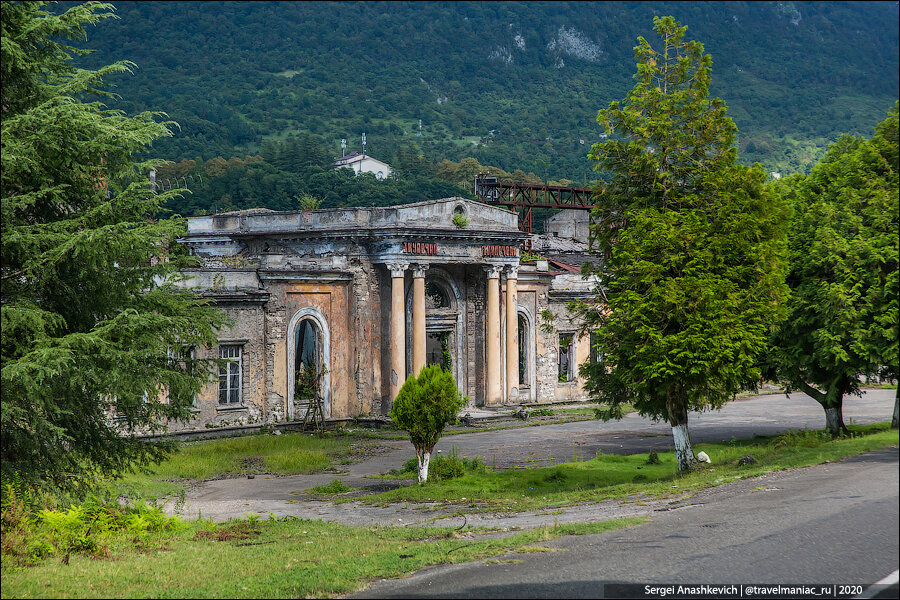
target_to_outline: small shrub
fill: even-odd
[[[439,480],[447,480],[460,477],[465,474],[464,468],[461,460],[457,457],[443,456],[439,456],[431,462],[431,474]]]
[[[402,386],[393,404],[390,415],[393,422],[400,428],[409,433],[411,442],[415,447],[419,468],[419,483],[424,483],[427,479],[430,456],[446,425],[455,421],[463,402],[452,376],[437,365],[429,365],[421,370],[418,376],[410,376]]]
[[[661,461],[656,451],[651,451],[648,456],[647,461],[646,459],[645,464],[650,465],[654,465],[661,464]]]
[[[468,219],[463,214],[459,212],[455,212],[452,219],[453,224],[455,225],[457,229],[463,229],[467,227],[468,223]]]

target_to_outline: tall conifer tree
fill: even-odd
[[[686,29],[669,16],[653,20],[662,43],[658,50],[641,37],[635,50],[638,66],[636,84],[623,102],[613,102],[597,116],[609,139],[594,145],[590,154],[605,177],[592,216],[592,245],[604,258],[599,268],[586,270],[599,276],[596,303],[581,307],[595,344],[592,353],[602,358],[581,367],[591,396],[607,404],[605,418],[621,418],[623,404],[632,403],[642,415],[668,420],[672,428],[680,471],[691,467],[694,460],[688,429],[688,412],[719,408],[741,389],[753,387],[761,380],[756,361],[777,318],[778,305],[784,293],[784,260],[787,213],[783,200],[767,191],[766,175],[758,165],[750,168],[736,164],[735,126],[727,115],[724,101],[708,97],[712,61],[698,41],[683,41]]]
[[[130,118],[86,97],[110,96],[102,90],[105,76],[132,70],[133,64],[121,62],[93,71],[75,68],[70,59],[81,52],[64,41],[85,37],[85,27],[112,15],[112,5],[89,2],[55,16],[37,2],[2,2],[2,22],[2,264],[2,475],[16,474],[31,484],[82,490],[97,475],[111,475],[161,457],[163,446],[138,441],[133,433],[158,430],[167,419],[185,418],[207,370],[204,361],[195,360],[190,349],[215,342],[215,328],[224,321],[218,312],[178,286],[178,270],[191,262],[174,241],[184,230],[181,220],[159,219],[160,208],[170,195],[152,193],[146,174],[156,162],[135,160],[153,140],[170,134],[170,124],[158,123],[154,114],[144,113]]]

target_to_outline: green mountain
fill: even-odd
[[[123,58],[140,66],[133,76],[114,81],[122,98],[113,106],[127,111],[162,110],[182,126],[176,137],[156,143],[154,153],[178,161],[261,154],[271,163],[280,142],[301,134],[318,145],[326,159],[340,155],[340,139],[348,139],[348,151],[360,149],[360,133],[367,133],[367,152],[379,158],[396,159],[401,151],[433,163],[473,156],[482,164],[530,172],[545,180],[566,178],[583,184],[597,177],[585,155],[601,132],[595,121],[597,110],[626,95],[635,68],[632,50],[640,34],[652,41],[652,16],[671,15],[689,27],[688,38],[702,41],[714,60],[712,92],[726,101],[740,132],[741,159],[783,173],[807,170],[842,132],[868,136],[898,96],[898,5],[893,2],[407,2],[117,2],[119,21],[106,21],[90,32],[86,45],[96,51],[82,60],[93,67]]]

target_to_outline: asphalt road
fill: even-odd
[[[565,537],[545,544],[559,552],[510,555],[496,558],[522,561],[501,564],[480,562],[429,568],[401,580],[381,581],[353,598],[602,598],[607,585],[626,583],[649,584],[855,584],[868,586],[898,569],[898,449],[894,448],[835,463],[795,470],[708,490],[693,504],[655,514],[649,524],[596,535]],[[883,594],[897,598],[896,585]]]

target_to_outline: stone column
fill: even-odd
[[[487,274],[487,296],[485,320],[486,324],[485,349],[486,359],[486,390],[485,405],[495,405],[502,402],[501,344],[500,332],[499,279],[502,265],[489,265],[485,267]]]
[[[426,336],[425,313],[425,272],[428,268],[428,264],[418,264],[413,267],[412,339],[412,374],[418,376],[421,370],[426,365]]]
[[[390,331],[390,363],[391,367],[390,380],[390,396],[392,403],[406,379],[405,364],[405,331],[404,296],[404,273],[409,265],[405,263],[394,263],[386,265],[391,273],[391,308]]]
[[[518,314],[517,309],[517,275],[518,267],[506,266],[506,273],[506,376],[507,388],[506,398],[508,402],[518,402],[519,370]]]

